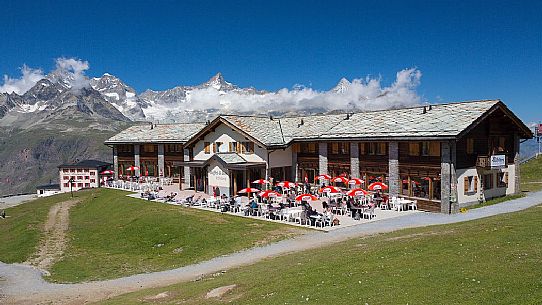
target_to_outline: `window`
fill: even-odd
[[[117,151],[121,153],[132,153],[133,151],[133,145],[125,144],[121,144],[123,145],[117,145]]]
[[[466,153],[469,154],[474,154],[474,139],[472,138],[467,138],[466,141]]]
[[[79,180],[83,180],[83,176],[77,176],[78,181]]]
[[[440,143],[438,142],[430,142],[429,145],[429,156],[440,156]]]
[[[410,143],[409,144],[409,156],[419,156],[420,154],[420,146],[418,142],[412,142]]]
[[[64,185],[63,183],[64,187],[69,187],[69,183],[64,183]]]
[[[171,153],[174,152],[182,152],[183,150],[182,144],[169,144],[165,145],[165,152]]]
[[[69,180],[69,176],[63,176],[63,180]]]
[[[213,152],[215,153],[220,152],[220,148],[222,144],[222,142],[215,142],[213,148]]]
[[[246,154],[250,154],[254,153],[254,143],[250,142],[242,142],[241,152]]]
[[[339,143],[335,142],[331,143],[331,154],[339,154]]]
[[[229,150],[230,152],[234,152],[241,153],[241,143],[237,142],[230,142],[229,145]]]
[[[67,169],[63,169],[63,171],[64,173],[68,173],[70,171]]]
[[[91,178],[89,176],[85,176],[85,180],[87,180]]]
[[[386,155],[387,151],[387,143],[383,142],[378,142],[380,143],[374,143],[376,146],[376,155]]]
[[[464,177],[464,192],[465,194],[470,193],[476,193],[478,190],[478,185],[477,187],[478,181],[478,177],[476,176],[468,176]]]
[[[316,143],[301,143],[301,152],[304,153],[315,153],[317,152],[316,147]]]
[[[70,171],[71,173],[75,173],[75,169],[71,169]]]
[[[493,187],[493,174],[491,173],[489,174],[485,174],[483,177],[483,181],[484,189],[487,190],[492,189]]]
[[[507,187],[508,185],[508,173],[506,172],[499,172],[497,176],[497,187]]]
[[[429,142],[422,142],[421,145],[421,156],[429,156]]]
[[[210,154],[211,149],[210,146],[210,142],[204,142],[204,153],[206,154]]]
[[[90,183],[94,183],[97,181],[94,179],[90,179]]]
[[[359,154],[361,155],[365,155],[367,151],[366,148],[366,143],[360,143],[359,150]]]
[[[150,144],[147,144],[143,145],[143,152],[146,153],[152,153],[156,151],[156,145]]]
[[[96,172],[92,171],[91,170],[90,175],[94,176],[95,174],[96,176]]]
[[[375,155],[376,153],[376,143],[367,143],[367,154],[370,155]]]
[[[90,183],[85,183],[85,187],[90,187]]]
[[[77,186],[79,187],[83,187],[83,183],[78,183]]]

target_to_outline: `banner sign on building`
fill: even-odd
[[[490,164],[491,168],[502,168],[506,166],[506,156],[504,155],[492,155],[491,157]]]

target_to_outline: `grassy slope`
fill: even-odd
[[[542,205],[525,211],[463,223],[405,230],[366,238],[360,238],[325,248],[275,258],[250,266],[237,269],[215,277],[211,276],[199,281],[179,284],[162,288],[144,290],[115,298],[100,304],[145,304],[149,302],[164,304],[219,304],[231,302],[237,304],[300,304],[304,303],[325,304],[532,304],[538,304],[542,298],[542,233],[540,229]],[[203,297],[211,289],[232,284],[239,286],[220,300],[208,300]],[[167,291],[168,297],[153,302],[148,298]]]
[[[169,269],[198,262],[260,244],[281,239],[289,235],[301,232],[299,229],[275,223],[266,222],[152,202],[126,197],[124,192],[114,190],[103,189],[77,193],[84,199],[82,203],[73,208],[70,213],[70,234],[71,240],[62,260],[53,266],[50,281],[72,282],[119,277],[138,273]]]
[[[520,171],[521,175],[521,187],[523,191],[535,191],[542,190],[542,156],[539,157],[521,165]]]
[[[18,206],[6,209],[7,219],[0,219],[0,232],[2,232],[0,246],[0,261],[7,263],[18,263],[26,261],[35,251],[39,241],[43,225],[47,217],[49,209],[54,203],[69,199],[69,194],[63,194],[50,197],[37,199]]]

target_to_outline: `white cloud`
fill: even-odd
[[[363,79],[354,79],[347,89],[341,92],[327,91],[320,91],[301,86],[297,86],[291,90],[285,88],[277,91],[261,95],[249,95],[234,91],[230,92],[220,92],[214,88],[197,89],[191,92],[186,103],[178,104],[179,112],[187,110],[203,111],[209,109],[215,109],[221,112],[229,113],[238,112],[252,112],[261,113],[280,112],[278,113],[301,111],[313,112],[339,110],[374,110],[405,107],[422,103],[421,97],[415,92],[420,83],[421,73],[418,69],[406,69],[396,73],[396,80],[389,86],[383,86],[380,79],[367,77]]]
[[[7,75],[4,75],[4,83],[0,87],[0,93],[10,93],[23,94],[35,85],[37,82],[45,77],[41,69],[32,69],[25,65],[20,68],[22,74],[20,78],[11,78]]]
[[[4,81],[0,88],[0,93],[10,93],[14,92],[21,95],[33,87],[38,81],[47,77],[54,81],[60,81],[73,90],[77,90],[89,86],[90,81],[84,72],[90,68],[88,62],[73,58],[57,58],[55,61],[56,65],[55,69],[49,75],[45,75],[41,69],[34,69],[25,65],[20,69],[22,74],[20,78],[12,78],[4,74]]]

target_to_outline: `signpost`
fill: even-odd
[[[492,169],[497,169],[506,167],[506,155],[492,155],[490,158],[490,165]]]

